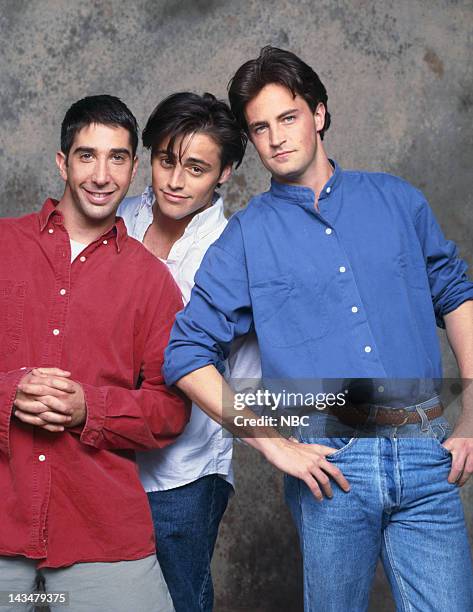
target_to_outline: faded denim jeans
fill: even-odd
[[[443,416],[428,422],[423,410],[436,403],[436,399],[408,408],[418,412],[423,418],[421,423],[399,427],[369,425],[355,429],[343,425],[332,415],[316,415],[309,428],[299,431],[301,442],[320,443],[338,449],[327,459],[340,468],[351,485],[350,493],[344,493],[332,480],[333,498],[318,502],[303,481],[286,475],[286,498],[298,530],[304,563],[304,612],[362,612],[368,609],[370,592],[378,560],[380,556],[391,587],[398,611],[419,612],[467,612],[473,610],[473,578],[471,557],[459,488],[447,481],[451,465],[451,454],[441,445],[449,434],[449,424]]]

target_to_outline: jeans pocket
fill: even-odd
[[[450,457],[451,455],[450,451],[442,445],[451,433],[451,426],[445,418],[441,417],[439,419],[435,419],[431,424],[432,439],[435,445],[445,456]]]
[[[335,459],[342,455],[351,448],[359,438],[357,437],[322,437],[316,436],[318,437],[306,437],[300,440],[302,443],[309,444],[317,444],[330,447],[336,449],[332,452],[324,457],[328,460]]]
[[[348,439],[343,439],[344,441],[344,445],[339,448],[335,451],[326,456],[326,460],[331,460],[339,458],[339,457],[350,449],[352,448],[355,443],[359,438],[357,437],[352,437],[347,440]]]

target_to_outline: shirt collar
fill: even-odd
[[[195,234],[199,240],[215,229],[216,225],[224,220],[223,199],[216,191],[213,196],[212,205],[194,216],[187,227],[184,235]]]
[[[61,224],[63,223],[63,216],[61,212],[57,210],[58,201],[52,198],[48,198],[45,202],[39,214],[40,232],[44,231],[52,217],[57,217],[57,222]],[[124,241],[127,237],[126,225],[120,217],[116,217],[115,223],[112,228],[102,235],[99,239],[101,240],[105,238],[114,238],[117,250],[118,253]]]
[[[271,184],[270,193],[280,199],[292,201],[299,203],[305,203],[309,201],[313,206],[315,196],[314,192],[310,187],[290,185],[279,182],[272,177]],[[342,170],[336,161],[329,159],[329,161],[333,167],[333,173],[320,192],[319,201],[327,197],[337,189],[341,182],[342,174]]]

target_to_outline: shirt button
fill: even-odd
[[[39,455],[38,459],[40,462],[44,462],[46,459],[45,455],[44,454],[40,454],[42,455]]]
[[[58,329],[54,329],[52,333],[54,334],[52,335],[58,336],[60,334],[60,330]]]
[[[372,350],[371,346],[368,345],[364,347],[364,351],[367,353],[370,353]]]
[[[326,228],[325,233],[328,235],[332,234],[332,229],[330,228]]]
[[[342,266],[339,268],[339,272],[341,273],[345,273],[346,271],[346,267]]]
[[[378,392],[382,393],[383,391],[384,393],[384,386],[380,385],[378,388]]]
[[[108,241],[107,240],[103,240],[103,244],[106,245],[108,244]]]
[[[66,290],[65,289],[61,289],[59,293],[60,293],[61,296],[64,296],[66,294]]]
[[[352,313],[357,313],[358,311],[358,307],[354,306],[351,309]]]
[[[49,234],[53,234],[54,232],[55,231],[51,228],[48,230]]]
[[[327,187],[326,192],[328,195],[331,191],[331,187],[329,187],[331,186]]]
[[[85,262],[86,261],[86,257],[85,256],[81,256],[80,259],[81,262]]]

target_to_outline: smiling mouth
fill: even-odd
[[[83,188],[86,193],[89,200],[93,203],[98,204],[102,204],[108,202],[114,194],[114,191],[106,192],[102,192],[89,190],[85,188]]]
[[[164,196],[167,199],[173,202],[179,202],[187,199],[191,196],[184,196],[176,194],[175,194],[161,190],[161,192]]]

